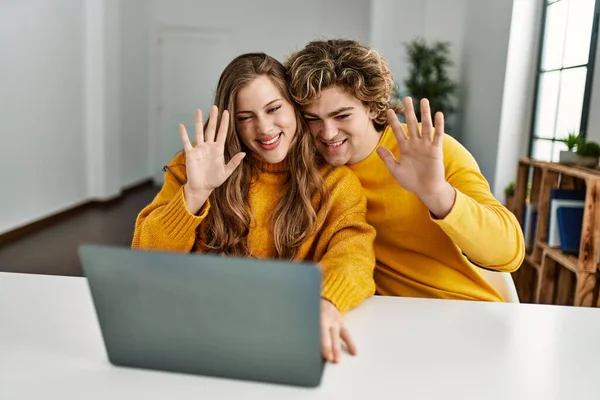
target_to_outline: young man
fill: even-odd
[[[287,62],[291,92],[298,103],[323,156],[332,165],[347,165],[356,173],[366,191],[368,202],[367,221],[376,228],[375,250],[377,261],[375,276],[378,294],[386,295],[493,301],[503,301],[501,297],[480,274],[480,267],[497,271],[515,271],[520,265],[525,255],[523,235],[516,218],[494,198],[472,155],[454,139],[444,133],[444,117],[438,112],[433,125],[428,100],[421,100],[422,120],[419,125],[410,97],[403,101],[406,123],[401,125],[392,106],[393,78],[387,64],[375,50],[351,40],[312,41],[302,50],[292,55]]]

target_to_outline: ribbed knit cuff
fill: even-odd
[[[355,290],[355,283],[342,275],[330,274],[325,276],[322,283],[322,296],[334,304],[342,314],[349,310],[353,305],[358,303],[363,299],[358,299]]]
[[[198,216],[191,214],[187,208],[183,188],[182,186],[178,192],[170,202],[165,207],[160,217],[163,226],[168,236],[175,240],[184,240],[195,234],[196,229],[208,213],[210,206],[208,199],[200,210]]]
[[[444,228],[454,228],[457,223],[461,220],[463,212],[465,209],[466,195],[461,192],[455,188],[456,197],[452,208],[448,214],[444,218],[440,219],[435,218],[430,214],[430,219],[441,227]]]

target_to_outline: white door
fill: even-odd
[[[234,57],[231,35],[227,32],[195,29],[166,29],[161,32],[158,43],[159,49],[159,74],[156,140],[156,158],[157,175],[154,180],[162,184],[164,174],[160,169],[170,161],[183,146],[178,131],[179,122],[185,125],[192,142],[194,141],[194,114],[196,109],[201,109],[206,119],[210,107],[214,101],[214,95],[219,77],[224,68]]]

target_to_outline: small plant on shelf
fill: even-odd
[[[516,184],[513,180],[504,188],[505,200],[505,205],[509,210],[513,211],[514,199],[516,188]]]
[[[583,133],[573,131],[569,132],[568,136],[560,140],[563,143],[567,146],[567,151],[562,150],[559,155],[559,162],[565,164],[578,164],[579,158],[575,152],[578,147],[584,142]]]
[[[584,141],[583,136],[581,132],[579,132],[571,131],[566,138],[561,139],[561,142],[565,143],[568,149],[568,151],[574,151],[578,145]]]
[[[516,185],[517,184],[513,181],[512,181],[505,187],[504,192],[506,197],[511,197],[515,195]]]
[[[600,146],[597,142],[591,141],[584,141],[578,145],[576,153],[579,157],[577,164],[582,166],[591,167],[595,167],[598,165],[600,157]]]

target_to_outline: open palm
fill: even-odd
[[[246,153],[238,153],[227,163],[225,162],[224,151],[225,141],[229,124],[229,115],[227,110],[223,111],[218,133],[215,135],[218,116],[218,108],[214,105],[211,109],[206,133],[204,133],[202,115],[200,110],[196,110],[195,121],[195,145],[191,144],[185,128],[181,123],[179,129],[185,152],[188,190],[194,193],[208,193],[223,184],[239,165]]]
[[[379,147],[377,151],[380,156],[397,182],[407,190],[416,194],[420,197],[436,193],[446,184],[443,157],[442,144],[444,132],[444,118],[442,113],[438,112],[435,117],[435,129],[432,122],[429,102],[425,99],[421,100],[422,121],[420,130],[411,99],[407,97],[404,101],[404,106],[408,130],[408,134],[398,120],[393,110],[388,110],[387,117],[398,143],[400,151],[400,157],[398,161],[386,147]]]

